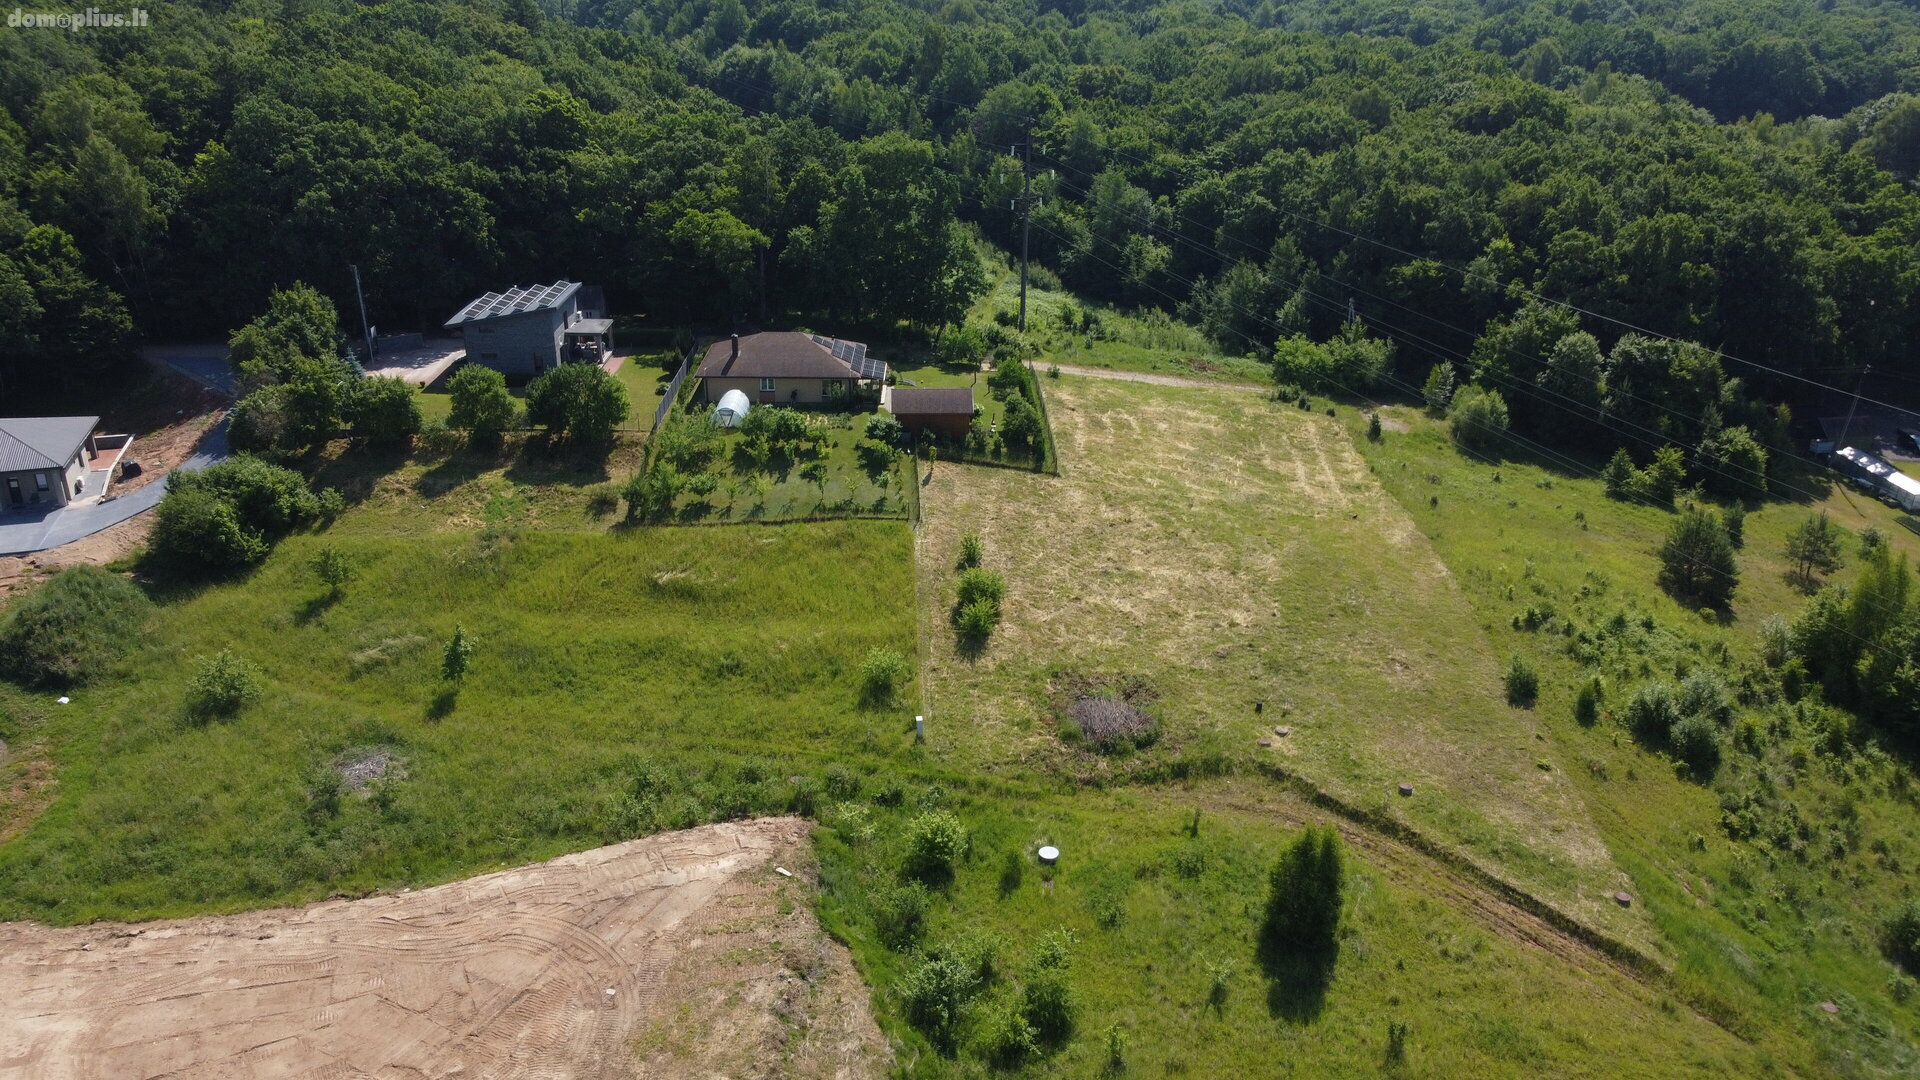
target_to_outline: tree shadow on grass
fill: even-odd
[[[534,485],[588,486],[610,480],[609,461],[615,448],[614,444],[594,444],[554,439],[550,436],[528,439],[505,471],[504,476],[513,482]]]
[[[455,453],[439,464],[421,474],[414,483],[415,493],[426,498],[436,498],[474,480],[484,472],[498,464],[498,458],[489,452],[468,450]]]
[[[1338,959],[1339,947],[1337,939],[1319,945],[1307,946],[1279,941],[1276,934],[1262,932],[1257,957],[1268,983],[1267,1002],[1271,1016],[1296,1022],[1307,1022],[1317,1019],[1324,1009],[1327,991]]]
[[[425,715],[428,720],[435,721],[442,720],[453,712],[457,705],[458,689],[452,686],[442,686],[428,704]]]
[[[301,603],[294,612],[295,625],[306,625],[320,618],[340,601],[342,593],[331,589]]]

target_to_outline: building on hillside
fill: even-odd
[[[611,320],[605,317],[604,299],[600,288],[562,280],[553,284],[511,288],[503,293],[490,292],[469,303],[444,323],[444,327],[461,331],[468,360],[508,374],[536,375],[567,362],[601,362],[612,351]]]
[[[756,404],[813,405],[845,401],[862,392],[873,392],[885,383],[887,365],[868,356],[865,344],[798,332],[762,332],[720,340],[708,348],[697,371],[703,402],[718,403],[729,391],[738,390]]]
[[[1920,481],[1900,471],[1879,455],[1847,445],[1835,450],[1830,459],[1835,468],[1878,497],[1909,512],[1920,510]]]
[[[100,418],[96,416],[0,418],[0,485],[4,485],[4,495],[0,495],[0,508],[11,509],[39,504],[61,507],[84,494],[92,461],[97,453],[93,437]]]
[[[892,413],[906,430],[917,435],[929,431],[955,439],[963,439],[968,435],[975,413],[972,387],[926,388],[891,386],[882,391],[881,408]]]

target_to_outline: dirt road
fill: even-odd
[[[878,1076],[886,1070],[883,1043],[846,953],[823,936],[804,901],[811,868],[804,821],[782,818],[711,826],[641,840],[415,892],[245,915],[58,930],[24,924],[0,925],[0,1076],[24,1078],[255,1077],[425,1077]]]

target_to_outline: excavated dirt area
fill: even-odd
[[[888,1054],[848,955],[821,932],[805,901],[814,873],[803,820],[782,818],[710,826],[626,843],[419,891],[234,916],[54,929],[25,924],[0,925],[0,1076],[24,1078],[397,1077],[870,1077],[888,1071]]]

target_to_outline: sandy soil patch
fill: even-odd
[[[797,1076],[846,1078],[878,1076],[887,1068],[886,1051],[846,952],[823,936],[804,901],[813,875],[803,820],[781,818],[717,825],[635,841],[415,892],[243,915],[55,930],[26,924],[0,925],[0,1072],[21,1078],[310,1076],[503,1077]]]

